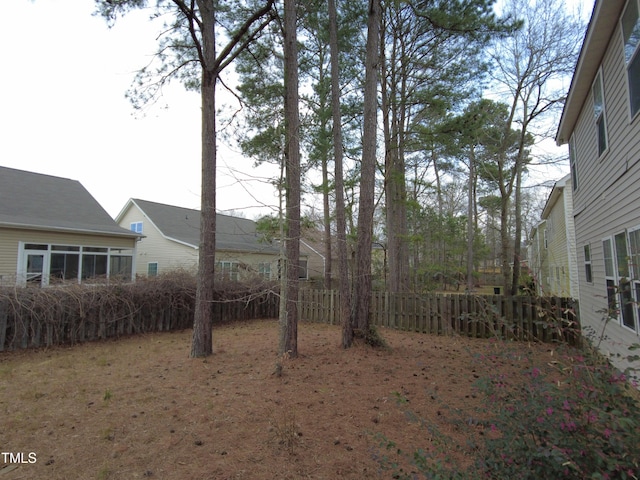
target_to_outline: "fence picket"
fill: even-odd
[[[522,340],[552,341],[558,336],[551,333],[561,329],[551,327],[561,322],[568,322],[558,305],[574,305],[574,299],[541,299],[537,297],[506,297],[497,295],[441,294],[430,294],[396,293],[377,291],[372,293],[370,319],[372,325],[431,334],[448,335],[455,333],[471,337],[485,338],[489,336]],[[336,325],[341,323],[337,306],[339,302],[339,293],[334,291],[323,291],[321,296],[308,290],[300,295],[301,303],[302,321],[319,321]],[[579,335],[566,334],[564,339],[576,343],[579,339]],[[541,311],[545,312],[545,318],[538,318]]]

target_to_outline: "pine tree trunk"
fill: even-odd
[[[299,279],[300,237],[300,194],[301,184],[299,134],[298,78],[297,39],[296,29],[297,19],[296,4],[295,0],[284,0],[284,26],[285,88],[286,184],[286,249],[287,263],[286,324],[282,333],[284,337],[281,342],[282,348],[279,354],[286,354],[291,357],[298,357],[297,343],[298,303]]]
[[[197,357],[207,356],[213,353],[213,345],[212,326],[215,262],[216,206],[216,150],[215,91],[218,72],[209,70],[203,67],[201,94],[202,102],[202,166],[200,242],[196,298],[194,314],[194,324],[190,357]],[[214,65],[215,59],[214,12],[213,7],[209,12],[202,11],[203,27],[203,42],[205,57],[208,65]],[[212,6],[210,2],[202,3]]]
[[[342,124],[340,101],[339,67],[338,30],[337,20],[336,0],[328,0],[331,61],[331,100],[333,124],[333,135],[335,174],[335,190],[337,239],[338,272],[339,282],[340,314],[342,326],[342,348],[348,348],[352,345],[354,332],[351,322],[351,309],[346,230],[343,165]]]
[[[364,108],[363,129],[363,148],[361,166],[361,175],[357,232],[356,262],[354,280],[354,309],[352,319],[352,325],[364,332],[369,331],[369,320],[372,291],[371,263],[375,185],[376,161],[377,112],[377,78],[379,54],[379,36],[381,11],[380,0],[369,0],[368,15],[368,31],[365,64]]]
[[[475,232],[474,211],[474,202],[475,154],[474,149],[472,145],[469,161],[468,197],[467,220],[467,257],[466,276],[467,292],[470,293],[473,289],[474,285],[473,278],[474,256],[474,236]]]

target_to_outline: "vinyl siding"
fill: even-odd
[[[131,223],[138,222],[143,222],[143,238],[139,241],[136,263],[136,275],[147,276],[149,263],[158,263],[158,274],[178,269],[185,269],[193,272],[197,272],[198,250],[192,246],[186,245],[164,237],[147,216],[132,203],[129,208],[120,219],[119,224],[122,228],[130,229]]]
[[[529,255],[529,264],[530,272],[536,283],[536,290],[539,295],[543,295],[547,294],[549,287],[547,280],[549,275],[548,257],[548,253],[544,245],[544,232],[546,228],[546,222],[544,219],[535,227],[532,233],[530,245],[528,249]]]
[[[591,95],[587,97],[574,132],[579,183],[579,188],[574,194],[574,202],[576,242],[579,261],[578,276],[580,284],[580,313],[583,326],[599,335],[603,326],[602,319],[607,308],[607,297],[602,239],[640,225],[640,117],[631,122],[629,117],[628,92],[619,23],[612,36],[602,63],[605,104],[608,132],[608,150],[601,158],[597,157],[596,134]],[[626,346],[639,340],[636,333],[612,321],[607,326],[607,339],[602,343],[605,352],[628,354]],[[590,245],[592,257],[593,284],[586,284],[583,247],[586,243]]]
[[[277,279],[278,273],[278,260],[277,256],[270,254],[217,250],[216,253],[216,262],[227,261],[232,262],[236,262],[240,264],[239,272],[240,280],[258,276],[260,262],[261,263],[269,263],[271,266],[271,279]]]
[[[147,276],[149,262],[158,264],[158,274],[165,273],[178,269],[183,269],[195,273],[198,267],[198,248],[165,237],[152,222],[134,203],[130,203],[128,209],[119,217],[119,226],[129,229],[132,223],[143,222],[142,238],[139,243],[136,264],[136,274]],[[271,278],[277,278],[277,256],[272,254],[216,250],[216,262],[226,261],[231,262],[236,262],[240,264],[239,273],[241,279],[258,274],[260,263],[271,263]]]
[[[549,289],[546,293],[550,295],[566,297],[570,296],[569,267],[569,261],[567,243],[564,197],[564,188],[563,193],[552,208],[549,214],[549,219],[547,220],[548,230],[549,281]]]
[[[0,285],[13,285],[16,277],[19,242],[78,246],[135,248],[135,239],[98,235],[91,235],[43,231],[0,228]]]
[[[573,213],[573,195],[571,179],[569,178],[566,183],[563,196],[565,215],[566,243],[568,259],[569,295],[572,298],[579,299],[579,294],[578,270],[576,238],[575,235],[575,227]]]

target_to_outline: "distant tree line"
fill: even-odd
[[[536,198],[525,188],[528,173],[538,164],[553,161],[536,152],[536,145],[546,137],[565,96],[562,80],[573,72],[584,27],[562,0],[506,0],[497,13],[494,0],[338,0],[301,2],[294,0],[156,0],[153,12],[166,19],[166,28],[159,40],[156,62],[140,71],[130,96],[137,103],[155,98],[164,83],[176,77],[188,88],[201,91],[203,102],[203,171],[201,247],[192,356],[211,354],[211,292],[214,283],[215,239],[216,87],[232,90],[242,107],[225,121],[234,127],[243,153],[259,163],[268,162],[280,166],[281,176],[273,181],[280,194],[280,217],[262,222],[276,225],[283,245],[280,353],[297,356],[297,307],[299,243],[306,199],[321,197],[322,213],[317,223],[324,233],[324,251],[326,261],[324,283],[340,288],[344,348],[352,344],[354,331],[367,331],[371,291],[376,284],[392,292],[421,291],[445,279],[472,291],[482,270],[498,269],[505,294],[517,294],[524,243]],[[111,21],[127,10],[147,6],[146,0],[96,0],[100,14]],[[228,85],[220,75],[229,66],[238,85]],[[371,257],[376,245],[383,257]]]

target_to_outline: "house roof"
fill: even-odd
[[[561,145],[567,143],[574,129],[584,103],[590,92],[591,86],[601,63],[625,3],[625,0],[596,0],[590,22],[588,26],[561,118],[556,136],[556,144]]]
[[[198,210],[174,206],[138,199],[130,199],[127,205],[118,216],[119,221],[131,205],[136,205],[161,233],[166,238],[198,249],[200,241],[200,211]],[[275,246],[260,241],[261,237],[256,231],[256,223],[252,220],[216,213],[216,250],[222,250],[277,254],[280,250]]]
[[[0,226],[24,229],[39,229],[89,234],[112,235],[130,237],[140,237],[140,235],[120,227],[82,185],[78,181],[74,180],[4,167],[0,167]]]

